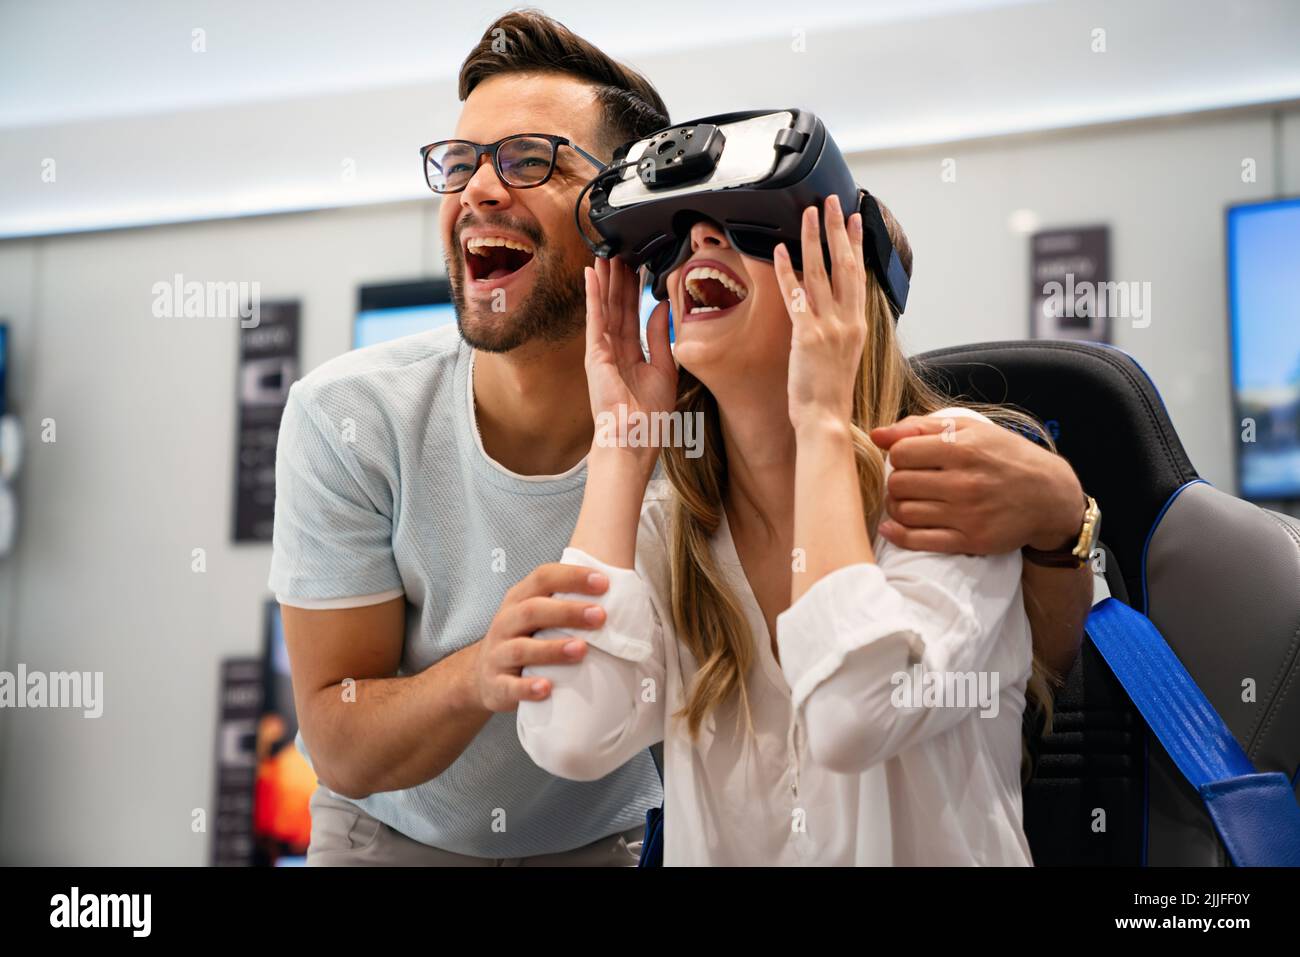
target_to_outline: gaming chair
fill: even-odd
[[[1080,655],[1057,696],[1053,730],[1037,742],[1037,766],[1024,794],[1025,827],[1036,865],[1300,865],[1300,806],[1295,803],[1300,764],[1300,521],[1232,497],[1199,478],[1177,436],[1154,384],[1132,357],[1116,348],[1090,343],[1034,340],[960,346],[926,353],[912,360],[926,378],[951,396],[1018,406],[1044,423],[1102,512],[1100,563],[1112,596],[1094,608]]]

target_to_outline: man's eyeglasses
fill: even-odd
[[[506,187],[518,189],[540,186],[547,182],[553,173],[559,146],[568,146],[598,169],[603,169],[605,164],[564,137],[546,134],[528,133],[511,135],[491,144],[483,145],[464,140],[445,140],[421,147],[426,182],[435,193],[446,194],[463,191],[478,169],[480,158],[485,154],[490,156],[497,176]]]

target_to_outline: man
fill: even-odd
[[[453,138],[426,151],[429,184],[444,193],[439,221],[460,332],[440,331],[341,356],[294,385],[281,427],[272,587],[282,604],[302,737],[318,777],[309,864],[632,864],[645,810],[662,799],[652,760],[647,753],[598,782],[555,779],[532,764],[518,742],[513,712],[519,701],[545,699],[550,683],[520,676],[526,665],[579,663],[587,650],[580,633],[603,622],[597,605],[551,598],[556,593],[601,594],[609,583],[584,568],[555,564],[576,523],[593,432],[584,377],[583,269],[591,258],[572,221],[578,192],[617,145],[667,125],[666,107],[649,82],[536,12],[513,12],[492,23],[461,69],[462,110]],[[898,474],[939,471],[920,497],[891,482],[891,536],[906,546],[957,551],[1004,551],[1030,544],[1052,550],[1078,536],[1084,496],[1067,463],[997,427],[963,429],[956,444],[910,420],[878,434],[881,446],[893,446]],[[1073,659],[1091,592],[1088,573],[1034,568],[1026,573],[1036,643],[1059,669]],[[562,628],[575,637],[542,641],[529,636],[545,628]]]

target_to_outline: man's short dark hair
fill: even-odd
[[[670,124],[667,108],[652,84],[642,75],[616,61],[554,19],[537,10],[525,9],[508,12],[492,23],[462,64],[459,76],[459,97],[463,102],[481,82],[493,76],[516,73],[542,73],[568,75],[591,84],[603,114],[600,128],[604,142],[600,144],[607,152],[628,141],[639,139]]]

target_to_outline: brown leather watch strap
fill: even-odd
[[[1074,554],[1072,545],[1052,552],[1035,549],[1025,545],[1022,549],[1023,558],[1034,564],[1045,567],[1078,568],[1085,564],[1085,560],[1078,559]]]
[[[1024,546],[1021,551],[1026,561],[1045,567],[1080,568],[1090,560],[1091,546],[1095,544],[1097,531],[1094,527],[1100,519],[1100,513],[1095,500],[1085,494],[1084,509],[1079,533],[1075,541],[1067,543],[1058,549],[1047,551],[1036,549],[1030,546]]]

